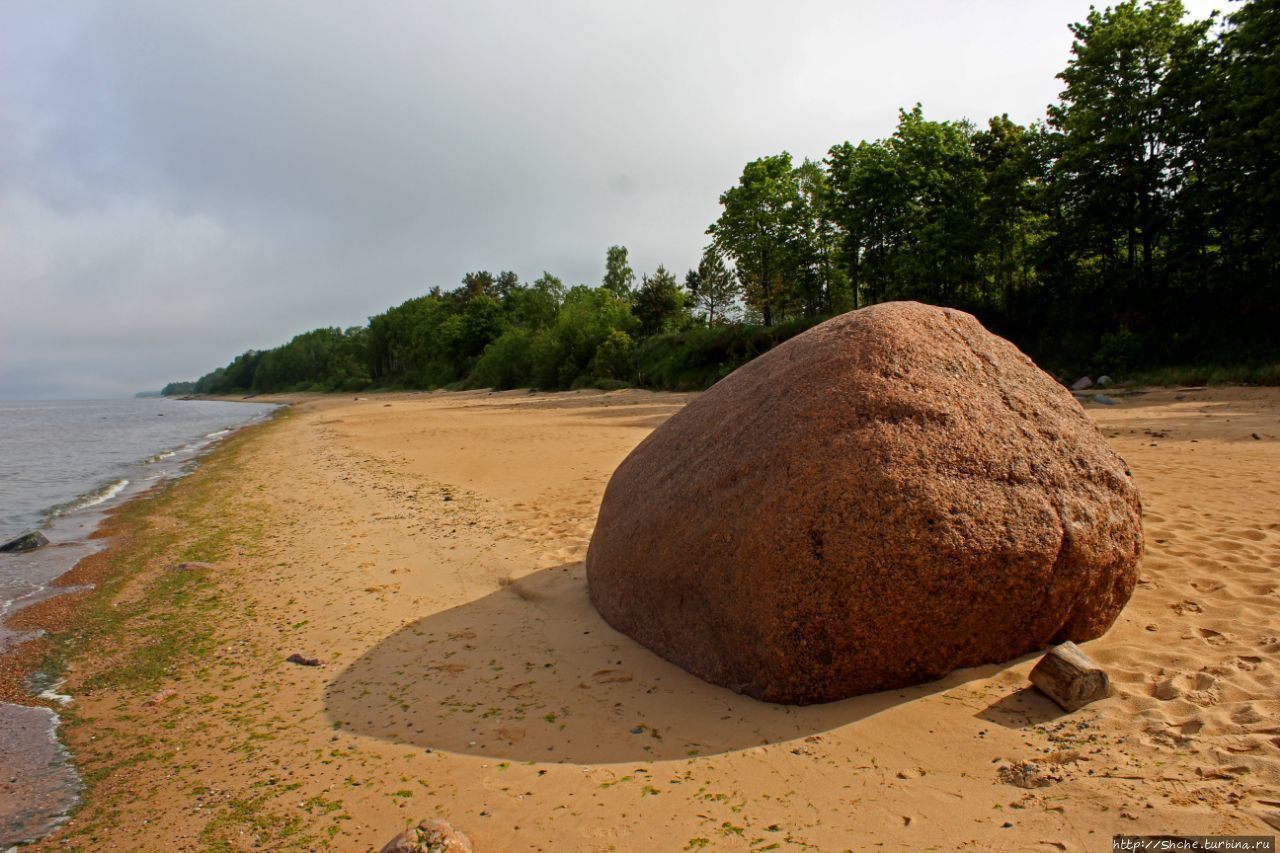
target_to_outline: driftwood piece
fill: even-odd
[[[1108,697],[1110,690],[1109,677],[1105,671],[1073,643],[1068,641],[1050,649],[1031,671],[1029,678],[1033,684],[1067,711],[1075,711],[1097,700]]]

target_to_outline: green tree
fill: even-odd
[[[508,330],[486,347],[472,372],[468,383],[470,387],[485,387],[503,390],[531,385],[533,375],[531,354],[534,335],[528,329],[517,327]]]
[[[600,343],[591,362],[590,372],[594,378],[630,381],[634,372],[632,365],[632,359],[636,344],[629,334],[619,329],[612,329]]]
[[[519,279],[516,273],[509,271],[502,271],[494,278],[491,290],[491,295],[500,302],[505,300],[508,296],[520,286]]]
[[[1059,232],[1058,248],[1076,268],[1094,258],[1101,277],[1096,280],[1121,307],[1134,305],[1140,292],[1151,293],[1158,282],[1157,256],[1172,216],[1171,201],[1188,175],[1181,150],[1187,141],[1178,131],[1180,114],[1195,108],[1188,88],[1201,73],[1186,69],[1206,58],[1203,48],[1208,22],[1183,22],[1185,11],[1180,0],[1129,0],[1102,11],[1093,8],[1084,22],[1070,25],[1074,40],[1067,68],[1058,77],[1066,84],[1059,103],[1049,108],[1049,125],[1059,133],[1053,176]]]
[[[496,295],[495,278],[489,271],[479,271],[465,274],[463,280],[463,290],[462,294],[464,299],[470,299],[480,296],[488,296],[492,297]]]
[[[375,384],[386,386],[400,386],[427,387],[453,380],[453,357],[448,351],[442,329],[456,311],[456,300],[449,300],[437,288],[426,295],[409,300],[380,314],[370,318],[367,351],[369,372]]]
[[[704,248],[698,267],[687,272],[685,286],[695,307],[703,311],[708,324],[712,325],[726,320],[741,291],[733,274],[727,267],[719,250],[712,244]]]
[[[513,324],[536,331],[553,323],[564,298],[565,288],[562,281],[549,273],[545,272],[530,287],[518,286],[509,291],[503,301],[504,307]]]
[[[841,231],[843,247],[842,253],[854,308],[864,303],[874,303],[886,298],[895,276],[894,264],[909,235],[907,221],[908,192],[899,157],[885,141],[863,142],[854,145],[848,142],[834,146],[829,152],[827,163],[831,188],[830,216]]]
[[[791,263],[795,271],[795,285],[802,312],[806,316],[835,313],[853,307],[848,292],[847,279],[838,261],[841,240],[838,228],[832,217],[833,194],[829,178],[821,163],[806,159],[794,172],[801,202],[797,209],[796,232],[792,241]]]
[[[630,335],[637,330],[638,322],[632,313],[629,300],[604,287],[595,288],[579,285],[568,290],[554,324],[536,334],[530,348],[532,382],[537,387],[545,389],[569,388],[592,378],[591,366],[598,349],[615,329]]]
[[[628,262],[628,249],[624,246],[616,245],[608,248],[606,258],[606,272],[602,286],[620,297],[629,297],[634,287],[635,281],[635,274]]]
[[[748,162],[736,186],[724,192],[719,199],[723,210],[718,220],[707,229],[717,249],[733,259],[749,306],[758,310],[765,326],[772,326],[776,315],[785,315],[787,282],[784,278],[793,253],[803,201],[790,154],[785,152]]]
[[[491,297],[484,294],[470,298],[461,314],[455,316],[459,321],[456,335],[453,341],[454,350],[458,361],[459,373],[463,372],[470,366],[470,362],[479,356],[487,345],[498,338],[508,328],[501,305]]]
[[[1275,283],[1280,273],[1280,0],[1253,0],[1240,6],[1229,18],[1229,26],[1221,36],[1221,51],[1213,88],[1204,96],[1206,148],[1210,169],[1202,202],[1222,240],[1227,266],[1221,277],[1250,303],[1255,314],[1262,308],[1270,318],[1276,315]]]
[[[831,185],[828,217],[843,231],[844,257],[854,303],[899,298],[922,299],[941,304],[970,304],[979,288],[979,259],[985,239],[978,213],[983,187],[982,168],[972,145],[973,129],[967,122],[926,121],[918,104],[912,111],[900,111],[897,129],[890,139],[853,146],[849,142],[832,148],[828,158]]]
[[[640,334],[645,337],[672,330],[680,325],[684,314],[684,296],[674,276],[660,264],[654,274],[642,276],[642,285],[635,293],[632,303],[632,310],[639,321]]]
[[[980,206],[980,222],[988,240],[980,260],[982,302],[1006,313],[1012,312],[1019,294],[1028,295],[1036,285],[1035,254],[1044,237],[1046,219],[1042,188],[1047,166],[1042,130],[1026,128],[1010,120],[1006,114],[989,120],[987,129],[974,134],[972,143],[983,172],[983,191]]]

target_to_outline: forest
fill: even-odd
[[[1275,285],[1280,263],[1280,0],[1246,0],[1224,19],[1189,20],[1179,0],[1134,0],[1101,10],[1070,26],[1074,39],[1058,102],[1030,127],[997,115],[984,124],[928,118],[919,106],[900,111],[894,134],[881,140],[835,143],[820,162],[777,153],[746,164],[737,183],[724,191],[702,255],[682,277],[662,267],[636,276],[624,246],[608,247],[601,282],[569,286],[550,273],[524,283],[513,272],[474,271],[452,290],[437,287],[350,328],[316,328],[272,349],[248,351],[196,381],[171,383],[164,394],[466,387],[559,389],[633,386],[685,390],[705,388],[754,356],[828,317],[877,302],[908,299],[967,310],[1063,379],[1094,371],[1120,377],[1146,375],[1280,383],[1280,306]]]

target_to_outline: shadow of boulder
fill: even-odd
[[[679,759],[727,752],[797,739],[833,729],[997,671],[999,666],[967,669],[926,685],[862,696],[823,705],[796,707],[765,703],[701,681],[607,626],[589,602],[582,563],[538,571],[475,601],[429,616],[392,634],[347,667],[326,689],[326,715],[342,730],[397,743],[506,760],[596,764]]]
[[[1011,729],[1022,729],[1056,720],[1067,713],[1034,687],[1027,686],[1018,689],[993,703],[975,715],[979,719]]]

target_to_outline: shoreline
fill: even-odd
[[[75,756],[58,733],[65,713],[76,697],[59,694],[60,683],[54,679],[41,690],[36,682],[57,642],[76,627],[79,618],[101,591],[105,582],[120,570],[119,562],[132,546],[129,516],[138,514],[138,507],[157,497],[192,474],[233,439],[252,429],[270,424],[284,405],[262,417],[246,422],[194,449],[178,466],[160,475],[156,482],[93,514],[80,526],[89,531],[83,538],[59,542],[52,546],[86,551],[64,571],[49,580],[39,596],[4,615],[0,627],[11,634],[8,644],[0,649],[0,709],[15,730],[3,743],[4,750],[17,765],[8,769],[14,781],[31,774],[41,780],[40,790],[24,801],[16,796],[21,787],[7,792],[10,802],[2,817],[38,829],[25,839],[14,838],[10,843],[33,843],[63,824],[79,804],[82,787]],[[50,717],[41,725],[25,709],[49,711]],[[163,449],[160,454],[176,455],[178,450]]]
[[[5,583],[0,583],[0,654],[29,637],[10,628],[10,619],[28,607],[62,593],[68,584],[55,582],[72,571],[77,564],[103,546],[97,530],[106,523],[111,512],[159,485],[180,478],[190,472],[203,456],[218,446],[219,442],[238,430],[270,417],[274,404],[259,405],[262,411],[247,420],[227,424],[222,418],[189,424],[186,431],[153,437],[156,441],[129,446],[124,456],[114,448],[110,449],[119,459],[107,470],[73,472],[77,478],[84,474],[79,493],[44,494],[42,504],[18,504],[17,519],[26,523],[9,531],[39,530],[47,535],[50,544],[35,550],[0,556],[5,568]],[[85,401],[90,405],[98,405],[98,401]],[[142,425],[136,422],[125,429]]]
[[[218,452],[227,442],[251,429],[269,424],[293,402],[270,402],[278,408],[261,417],[230,428],[227,432],[196,448],[191,456],[171,471],[163,473],[157,482],[128,494],[124,499],[96,512],[99,517],[82,539],[60,542],[44,547],[72,546],[94,544],[93,550],[71,563],[67,569],[51,579],[47,587],[52,593],[6,613],[0,623],[6,628],[29,634],[34,632],[55,633],[65,630],[74,623],[74,610],[80,597],[92,595],[110,568],[111,554],[124,547],[116,518],[134,503],[150,499],[196,471],[201,463]],[[0,703],[25,704],[9,697],[17,696],[14,678],[5,662],[23,647],[42,638],[42,633],[27,637],[19,636],[11,646],[0,648]],[[165,449],[160,454],[175,453],[173,449]],[[220,397],[207,399],[228,402]]]
[[[1052,842],[1062,849],[1095,849],[1111,833],[1268,833],[1265,802],[1280,778],[1280,748],[1266,726],[1280,708],[1280,644],[1268,630],[1280,616],[1280,531],[1264,510],[1280,494],[1279,395],[1272,388],[1161,392],[1089,411],[1141,481],[1150,548],[1139,589],[1114,628],[1087,648],[1113,674],[1114,697],[1068,716],[1026,686],[1031,659],[961,671],[926,685],[802,709],[768,705],[702,683],[607,628],[585,598],[581,565],[603,488],[619,459],[690,397],[647,392],[395,394],[306,400],[210,456],[197,473],[117,519],[135,537],[114,553],[120,573],[86,598],[70,638],[62,638],[72,703],[64,736],[92,784],[73,820],[34,849],[118,844],[144,850],[378,848],[407,824],[429,816],[450,819],[482,849],[589,850],[800,848],[969,844],[979,849]],[[1048,773],[1043,786],[1022,787],[1001,780],[997,768],[1017,760],[1035,760]],[[183,559],[204,559],[214,567],[189,573],[167,570]],[[288,663],[291,653],[320,660],[315,667]]]

